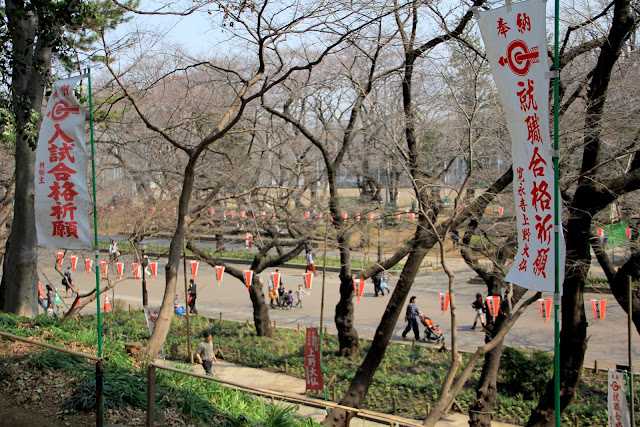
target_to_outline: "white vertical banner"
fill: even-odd
[[[528,0],[492,10],[476,12],[487,56],[506,116],[508,129],[512,139],[513,187],[518,236],[518,251],[513,264],[505,280],[529,289],[553,292],[555,288],[554,271],[555,258],[554,249],[554,178],[552,148],[549,126],[549,88],[550,70],[547,58],[546,23],[545,2],[541,0]],[[560,283],[564,277],[565,243],[560,229]]]
[[[608,372],[608,395],[607,399],[608,415],[608,427],[631,427],[629,412],[627,404],[626,385],[626,380],[624,374],[619,371],[610,369]]]
[[[87,76],[79,76],[54,82],[40,130],[36,154],[35,197],[35,214],[38,246],[50,248],[83,249],[92,248],[89,215],[90,204],[87,177],[87,166],[88,156],[85,141],[85,121],[87,112],[79,104],[73,93],[74,88],[78,81]]]

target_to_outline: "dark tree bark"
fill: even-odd
[[[20,315],[30,317],[37,315],[37,243],[35,226],[34,197],[35,145],[32,141],[35,136],[28,134],[32,124],[32,114],[41,112],[44,88],[48,78],[52,52],[49,32],[56,33],[59,29],[49,27],[41,22],[38,15],[27,11],[23,1],[7,0],[5,9],[12,47],[11,52],[12,75],[11,80],[11,103],[15,120],[16,138],[15,157],[15,186],[14,213],[4,259],[2,281],[0,285],[0,309]]]
[[[605,179],[596,176],[598,165],[598,157],[601,153],[602,118],[612,73],[618,59],[626,42],[637,25],[629,0],[614,0],[611,27],[601,48],[586,95],[586,109],[583,153],[580,178],[574,194],[567,204],[569,216],[566,225],[566,240],[567,258],[562,300],[562,313],[560,339],[560,410],[564,410],[574,397],[581,378],[584,356],[587,346],[587,324],[584,307],[584,287],[591,260],[590,249],[590,234],[593,216],[622,194],[637,189],[639,184],[637,170],[633,169],[622,176],[611,179]],[[526,426],[552,426],[554,422],[554,379],[551,379],[537,406],[531,414]]]

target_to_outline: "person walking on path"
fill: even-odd
[[[190,283],[188,289],[188,303],[190,311],[190,313],[197,313],[196,306],[197,290],[197,286],[193,279],[190,279]]]
[[[413,329],[414,334],[416,341],[420,341],[419,328],[418,321],[417,320],[418,316],[423,316],[423,315],[416,305],[417,298],[416,296],[412,296],[406,310],[406,314],[405,319],[408,323],[405,329],[402,334],[402,339],[407,341],[407,335],[410,330]]]
[[[62,281],[62,285],[65,287],[65,294],[68,298],[68,294],[70,288],[73,292],[73,281],[71,273],[71,268],[69,265],[63,275]]]
[[[51,284],[47,284],[46,286],[47,292],[47,313],[50,309],[53,315],[55,319],[58,317],[56,310],[55,299],[55,292]]]
[[[471,304],[472,308],[477,312],[474,319],[473,326],[469,329],[474,330],[476,326],[478,319],[483,329],[485,326],[484,317],[483,317],[485,306],[481,293],[477,293],[475,301]]]
[[[196,350],[195,355],[198,361],[198,363],[202,365],[207,375],[211,375],[212,362],[213,364],[214,360],[217,364],[217,359],[214,353],[213,349],[212,336],[212,331],[206,330],[203,334],[204,340],[198,344]]]
[[[309,295],[309,292],[308,292],[304,290],[302,285],[299,285],[298,288],[295,293],[296,298],[296,302],[295,307],[298,307],[303,308],[303,295],[305,294]]]
[[[118,247],[117,246],[117,242],[114,240],[112,240],[112,241],[109,248],[109,253],[110,261],[112,261],[116,260],[119,255]]]
[[[382,271],[375,275],[374,278],[374,286],[376,278],[378,281],[378,291],[379,289],[381,295],[384,295],[385,288],[387,291],[387,293],[390,293],[389,286],[388,288],[387,283],[389,280],[389,275],[387,274],[387,270],[382,270]],[[376,296],[378,296],[377,290],[376,292]]]
[[[41,281],[38,281],[38,300],[39,304],[43,309],[46,314],[47,308],[47,302],[45,302],[45,296],[42,285]]]
[[[250,250],[251,250],[252,246],[253,237],[251,233],[247,231],[245,235],[245,251]]]
[[[309,249],[306,254],[306,261],[307,265],[305,271],[305,273],[309,271],[311,271],[315,277],[317,274],[316,269],[314,265],[313,253],[312,249]]]

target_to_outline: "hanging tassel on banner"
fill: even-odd
[[[218,281],[219,286],[221,285],[221,281],[222,281],[225,269],[225,267],[223,266],[215,266],[217,279]]]
[[[60,269],[62,269],[63,261],[64,257],[64,253],[62,252],[56,252],[57,257],[58,267]]]
[[[493,318],[494,323],[499,312],[500,306],[500,296],[490,296],[486,297],[486,302],[489,312],[489,313]]]
[[[199,262],[198,260],[190,260],[191,269],[192,277],[193,281],[195,282],[198,270]]]
[[[598,319],[605,319],[606,309],[607,300],[605,299],[600,300],[596,299],[590,299],[595,318]]]
[[[365,285],[365,279],[353,279],[354,289],[355,294],[356,292],[357,298],[357,302],[359,303],[363,294]]]
[[[90,275],[91,270],[93,262],[93,260],[91,259],[85,259],[85,263],[87,275]]]
[[[543,325],[546,325],[546,321],[550,318],[552,300],[549,298],[541,298],[537,300],[541,316],[544,320]]]
[[[311,290],[312,288],[313,273],[303,273],[302,275],[303,277],[306,289]]]
[[[118,274],[119,277],[122,278],[124,271],[124,263],[120,262],[117,262],[116,265],[117,270]]]
[[[78,256],[74,255],[69,256],[71,264],[72,270],[74,273],[75,271],[77,266]]]
[[[152,273],[153,279],[155,279],[157,274],[157,262],[150,262],[149,265],[151,273]]]
[[[449,307],[450,301],[450,294],[448,293],[439,293],[440,308],[441,308],[442,313],[447,312]]]
[[[135,280],[138,280],[140,275],[140,264],[138,263],[134,263],[132,264],[134,276]]]
[[[244,278],[245,278],[245,282],[247,286],[247,290],[249,290],[251,286],[252,282],[253,272],[253,270],[243,270]]]
[[[108,266],[109,266],[107,261],[100,261],[101,269],[101,271],[103,275],[107,275],[108,273]]]

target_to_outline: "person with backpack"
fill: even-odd
[[[65,296],[68,297],[69,288],[73,290],[73,282],[71,272],[71,268],[69,265],[63,275],[62,281],[62,285],[65,287]]]
[[[482,297],[482,293],[477,293],[475,301],[471,304],[472,308],[477,312],[474,319],[473,326],[469,329],[474,330],[476,326],[478,319],[483,329],[485,327],[484,314],[485,309],[486,311],[486,306]]]
[[[408,332],[413,329],[414,334],[416,341],[420,340],[419,328],[418,321],[418,317],[423,315],[416,305],[417,300],[417,296],[412,296],[406,310],[406,314],[405,319],[408,323],[405,329],[402,334],[402,339],[406,341]]]
[[[190,313],[197,313],[196,306],[195,308],[196,303],[197,293],[197,286],[193,279],[190,279],[190,283],[188,289],[188,303],[190,311]]]

